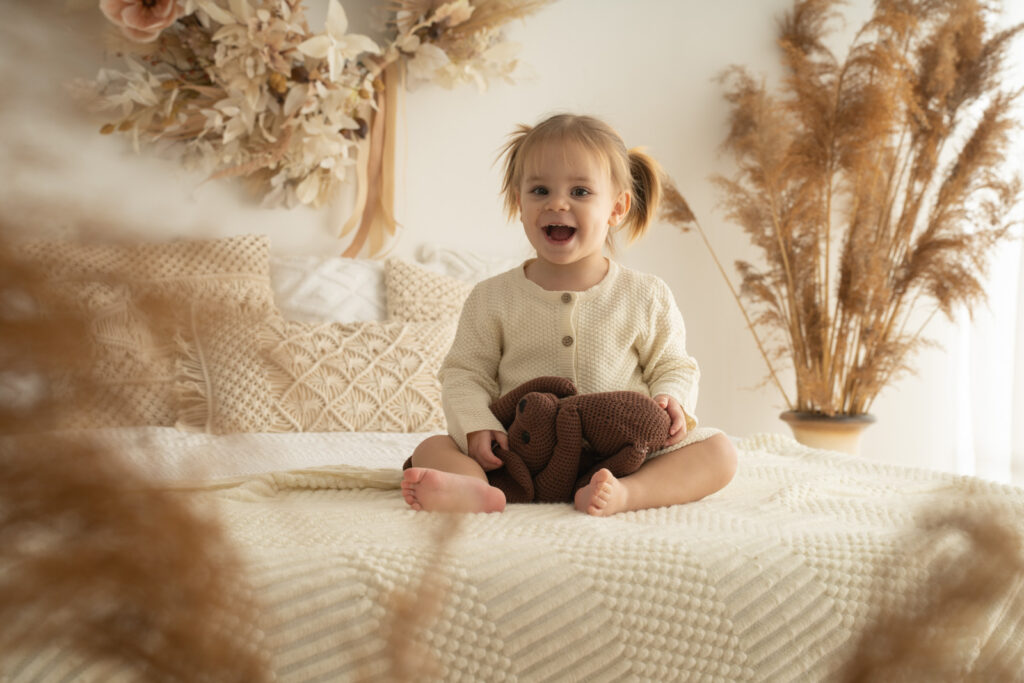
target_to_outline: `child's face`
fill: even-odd
[[[630,193],[614,188],[607,163],[596,154],[574,143],[546,144],[534,151],[526,161],[519,196],[521,219],[528,239],[540,258],[555,265],[568,265],[594,258],[603,258],[603,250],[610,226],[617,224],[629,209]]]

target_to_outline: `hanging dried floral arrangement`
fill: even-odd
[[[515,45],[505,41],[500,30],[507,21],[531,14],[552,0],[403,0],[393,3],[389,42],[382,47],[366,36],[349,33],[346,14],[338,0],[330,0],[323,33],[313,34],[308,27],[302,0],[100,0],[100,8],[126,39],[115,46],[125,62],[122,69],[103,68],[93,81],[78,82],[78,92],[114,119],[101,130],[129,135],[137,151],[144,142],[179,156],[187,167],[205,170],[212,178],[243,178],[266,206],[322,206],[336,197],[341,186],[358,180],[357,207],[341,235],[355,231],[345,254],[380,253],[396,228],[392,214],[395,105],[405,79],[433,81],[447,87],[472,81],[482,88],[494,77],[510,80],[516,67]]]

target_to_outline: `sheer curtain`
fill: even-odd
[[[958,426],[956,430],[955,468],[958,473],[973,474],[1024,487],[1024,239],[1006,244],[993,261],[988,291],[988,305],[976,308],[974,319],[961,322],[954,357],[956,372]],[[1024,37],[1019,34],[1011,45],[1007,63],[1007,90],[1024,85]],[[1004,2],[1000,29],[1024,22],[1024,2]],[[1024,134],[1018,132],[1005,158],[1016,167],[1008,170],[1024,173]],[[1018,99],[1017,119],[1024,122],[1024,107]],[[1021,222],[1024,212],[1019,205],[1015,218]],[[1018,224],[1017,235],[1022,236],[1024,229]]]
[[[957,412],[961,417],[956,426],[956,472],[1024,486],[1024,244],[1018,240],[1006,247],[993,259],[987,305],[976,308],[973,321],[965,320],[960,323],[958,339],[953,353],[956,370]]]

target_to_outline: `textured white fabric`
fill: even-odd
[[[522,262],[523,258],[480,254],[460,249],[454,249],[434,244],[422,244],[417,248],[416,261],[432,271],[472,283],[497,275],[510,269]]]
[[[386,319],[386,295],[383,260],[297,255],[271,255],[270,259],[270,275],[275,301],[285,319],[303,322],[354,322]],[[432,272],[472,283],[500,273],[515,266],[521,259],[483,255],[434,245],[421,245],[416,255],[417,263]]]
[[[183,431],[172,427],[143,426],[126,428],[103,428],[62,432],[75,440],[90,439],[102,446],[118,451],[134,465],[158,481],[170,483],[185,481],[222,479],[270,472],[336,465],[344,465],[366,468],[386,468],[401,469],[404,460],[429,433],[333,432],[289,433],[243,433],[220,435]]]
[[[621,514],[605,519],[586,517],[567,504],[513,504],[502,514],[466,515],[441,564],[440,581],[448,590],[439,616],[426,633],[426,647],[437,658],[439,680],[500,681],[819,681],[832,679],[879,606],[914,608],[928,579],[928,548],[913,532],[918,517],[937,506],[954,510],[1024,515],[1024,490],[943,473],[883,465],[836,453],[809,449],[784,436],[762,435],[739,442],[740,469],[730,486],[698,503]],[[184,460],[274,461],[281,457],[318,465],[303,472],[265,474],[239,482],[212,482],[197,497],[215,504],[248,563],[248,582],[260,600],[266,617],[260,625],[279,681],[381,679],[387,664],[382,628],[396,589],[411,589],[433,565],[434,535],[448,516],[412,512],[400,498],[398,460],[406,455],[415,435],[387,435],[378,443],[379,468],[319,465],[367,459],[376,437],[366,434],[200,436],[171,437],[168,431],[149,432],[156,437],[146,445],[155,462],[175,452]],[[982,628],[954,654],[976,673],[993,653],[1019,659],[1024,655],[1024,589],[1018,588],[981,617]],[[0,676],[11,683],[109,680],[109,670],[45,652],[0,661]]]
[[[584,292],[547,291],[526,278],[522,265],[477,284],[464,305],[455,339],[440,371],[443,405],[450,434],[465,452],[467,432],[504,429],[488,408],[495,398],[538,376],[557,376],[572,379],[580,393],[631,390],[654,396],[663,392],[678,399],[687,416],[688,430],[697,426],[695,410],[700,372],[696,361],[686,353],[684,322],[667,285],[658,277],[626,268],[612,261],[604,280]]]
[[[270,274],[276,305],[285,319],[303,322],[351,322],[385,320],[385,311],[384,265],[382,261],[338,257],[324,258],[313,256],[291,256],[271,255],[270,260]]]

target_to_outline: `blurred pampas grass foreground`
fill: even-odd
[[[925,510],[907,545],[907,553],[920,563],[929,578],[924,590],[915,595],[900,595],[890,604],[878,604],[872,623],[866,627],[838,679],[847,683],[885,681],[1020,681],[1024,668],[1017,654],[1020,640],[1024,637],[1024,537],[1020,521],[1024,511],[993,508],[967,500],[951,501],[948,508]],[[881,566],[875,579],[886,584],[898,579],[903,567]]]
[[[216,520],[194,508],[184,498],[156,487],[115,453],[48,429],[71,401],[87,400],[88,388],[80,370],[89,360],[87,321],[49,298],[43,275],[20,261],[7,244],[0,243],[0,606],[0,661],[19,652],[49,648],[69,649],[82,658],[129,669],[142,679],[158,681],[270,681],[269,667],[260,651],[259,610],[242,579],[241,562]]]

